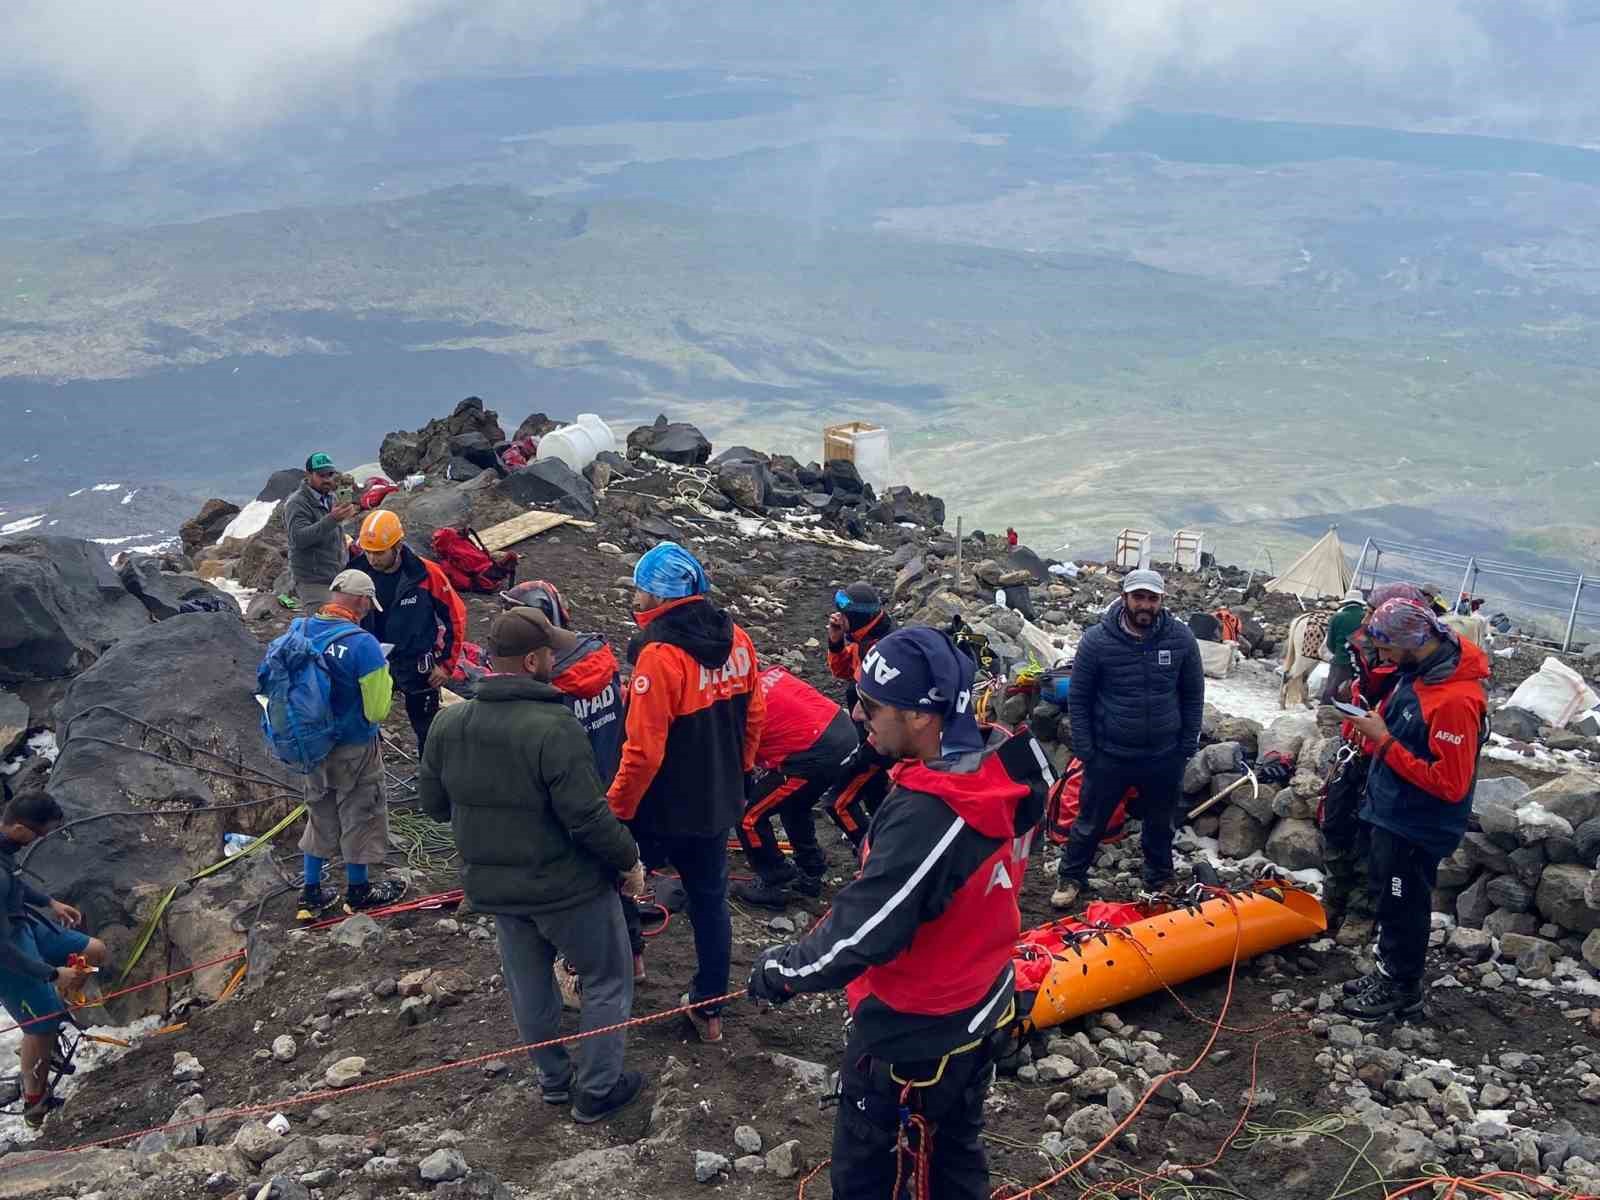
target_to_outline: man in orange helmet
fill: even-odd
[[[395,688],[403,694],[408,717],[416,734],[419,758],[425,745],[428,731],[440,707],[439,689],[449,680],[462,651],[466,633],[466,609],[440,566],[419,556],[404,543],[405,532],[397,513],[381,509],[370,512],[364,519],[349,564],[373,578],[381,608],[371,614],[363,625],[382,642],[392,645],[387,656]]]

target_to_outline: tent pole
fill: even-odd
[[[1576,617],[1585,583],[1585,575],[1580,572],[1578,579],[1561,649],[1564,653],[1569,651],[1575,626]]]
[[[1457,599],[1451,606],[1451,611],[1455,612],[1459,610],[1461,595],[1470,595],[1470,590],[1472,578],[1475,573],[1475,557],[1469,556],[1467,566],[1463,576]]]
[[[1352,576],[1352,584],[1356,587],[1361,587],[1361,574],[1369,551],[1372,545],[1372,540],[1369,536],[1364,542]]]

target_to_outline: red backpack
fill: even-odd
[[[1049,841],[1057,845],[1064,845],[1069,839],[1071,828],[1079,813],[1084,766],[1080,760],[1073,758],[1048,793],[1044,821],[1044,830]],[[1108,823],[1102,842],[1119,842],[1126,834],[1127,806],[1130,801],[1137,798],[1137,788],[1130,788],[1119,801]]]
[[[495,557],[484,547],[476,532],[469,528],[440,527],[432,536],[431,545],[436,560],[457,592],[497,593],[510,580],[514,579],[518,556],[510,551]]]

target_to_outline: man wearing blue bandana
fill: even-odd
[[[708,600],[709,582],[699,561],[679,545],[663,541],[644,555],[635,566],[633,608],[640,631],[628,649],[635,668],[630,681],[622,758],[608,793],[613,813],[630,826],[649,865],[672,864],[684,885],[696,946],[697,970],[685,1004],[726,995],[731,961],[731,922],[727,900],[727,840],[744,813],[744,776],[754,768],[766,712],[764,694],[758,685],[755,647],[746,633]],[[718,1042],[723,1037],[719,1009],[709,1005],[690,1014],[702,1042]]]
[[[837,894],[829,914],[797,944],[770,947],[757,958],[748,985],[752,999],[780,1005],[797,993],[844,989],[853,1018],[841,1066],[831,1174],[835,1200],[880,1200],[895,1194],[903,1107],[926,1123],[906,1132],[916,1151],[929,1153],[930,1194],[945,1200],[986,1200],[991,1190],[981,1134],[994,1059],[1014,1009],[1011,955],[1021,927],[1018,899],[1033,829],[1042,818],[1050,774],[1047,761],[1033,738],[981,731],[972,714],[973,664],[943,632],[919,626],[897,631],[879,641],[861,661],[856,719],[867,724],[874,747],[894,762],[892,789],[866,831],[859,877]]]

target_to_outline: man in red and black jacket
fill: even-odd
[[[635,667],[628,689],[626,732],[620,765],[607,794],[614,813],[631,827],[648,866],[673,865],[683,885],[696,946],[697,971],[685,1004],[726,995],[731,961],[731,922],[727,902],[727,838],[744,811],[744,777],[753,768],[765,721],[765,698],[757,683],[756,651],[748,635],[708,599],[709,582],[699,561],[676,543],[662,542],[642,556],[635,568],[634,611],[640,629],[629,649]],[[720,1009],[708,1005],[691,1013],[702,1042],[722,1040]]]
[[[407,714],[415,733],[420,763],[428,732],[440,708],[440,688],[448,682],[462,654],[467,622],[465,605],[440,566],[416,554],[404,543],[404,530],[395,512],[375,509],[363,519],[356,546],[351,548],[350,568],[366,573],[373,580],[381,610],[376,605],[362,625],[382,643],[392,644],[388,660],[394,688],[404,695]]]
[[[1361,735],[1348,717],[1341,725],[1343,743],[1324,787],[1316,818],[1324,836],[1326,879],[1323,898],[1329,929],[1342,945],[1361,946],[1369,944],[1376,917],[1364,877],[1370,860],[1370,829],[1359,816],[1375,744]],[[1376,711],[1399,679],[1397,666],[1381,661],[1365,633],[1373,610],[1389,599],[1403,599],[1424,608],[1428,602],[1416,585],[1402,582],[1377,586],[1367,599],[1367,609],[1346,643],[1353,671],[1348,702],[1355,706]],[[1354,995],[1365,983],[1361,979],[1348,982],[1347,994]]]
[[[796,993],[844,989],[853,1018],[841,1068],[831,1172],[833,1195],[840,1200],[883,1200],[894,1193],[903,1107],[931,1130],[931,1150],[920,1132],[910,1134],[914,1153],[928,1155],[931,1194],[943,1200],[981,1200],[989,1195],[988,1168],[981,1135],[999,1031],[1014,1018],[1012,950],[1021,925],[1018,902],[1031,836],[1041,817],[1050,776],[1047,762],[1033,739],[995,734],[987,741],[970,713],[974,665],[943,632],[913,627],[885,637],[863,660],[857,713],[878,749],[895,760],[892,790],[872,822],[862,849],[861,875],[839,893],[829,914],[800,943],[769,948],[756,961],[748,984],[752,999],[780,1004]]]
[[[827,660],[831,675],[846,682],[846,712],[855,713],[857,700],[856,682],[862,660],[878,642],[896,628],[876,589],[864,579],[853,583],[835,594],[835,609],[827,621]],[[865,728],[857,724],[859,747],[845,768],[839,782],[825,800],[829,815],[858,849],[869,822],[888,790],[890,761],[876,751],[867,740]]]
[[[1402,599],[1390,599],[1374,610],[1365,632],[1381,659],[1398,667],[1397,682],[1379,711],[1350,719],[1355,731],[1375,744],[1360,817],[1371,827],[1371,887],[1378,920],[1378,969],[1361,991],[1345,1000],[1344,1009],[1356,1018],[1405,1017],[1422,1009],[1421,985],[1430,928],[1432,891],[1441,859],[1452,853],[1466,832],[1482,743],[1487,738],[1487,656],[1480,648],[1450,632],[1426,609]]]
[[[795,894],[820,897],[826,858],[816,838],[814,804],[838,779],[859,741],[856,728],[844,710],[823,694],[778,665],[761,670],[758,681],[765,698],[767,714],[752,776],[747,781],[745,813],[736,829],[742,848],[758,878],[755,882],[736,884],[733,891],[741,900],[764,907],[783,908]],[[780,850],[773,824],[773,816],[780,817],[793,853],[792,860]]]

